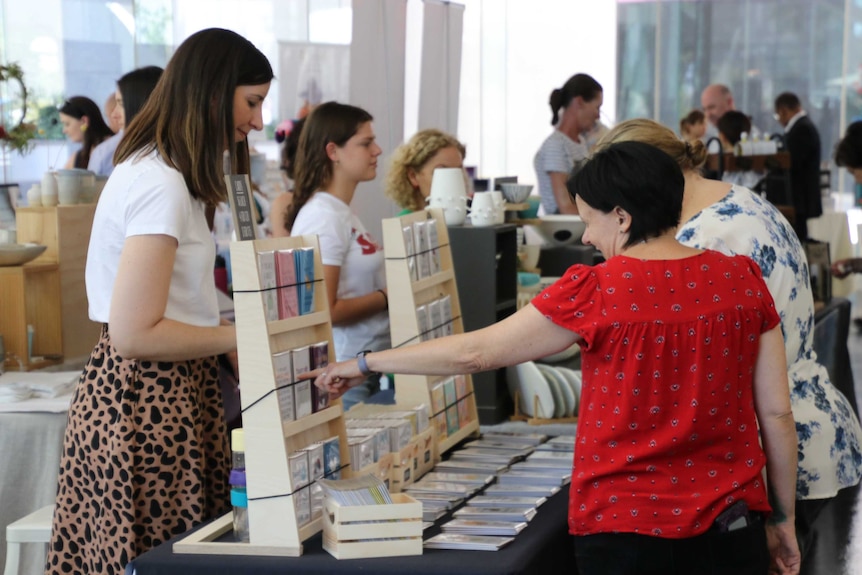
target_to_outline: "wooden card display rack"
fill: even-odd
[[[450,248],[448,231],[441,209],[413,213],[397,218],[383,219],[382,226],[386,259],[385,265],[389,298],[389,312],[392,347],[411,345],[421,342],[426,328],[420,326],[416,309],[448,295],[451,306],[451,333],[464,333],[461,310]],[[441,455],[465,438],[478,432],[479,424],[471,375],[464,376],[466,387],[463,393],[453,396],[447,395],[445,402],[432,401],[432,391],[447,377],[395,374],[395,400],[397,405],[412,407],[423,403],[429,406],[433,427],[437,434],[437,455]],[[421,254],[434,250],[431,246],[423,248],[410,240],[405,230],[417,223],[434,222],[438,243],[439,271],[417,280],[413,268]],[[431,320],[430,328],[436,327]]]
[[[333,350],[330,315],[317,236],[302,236],[232,242],[231,256],[244,430],[250,543],[216,541],[232,528],[231,515],[227,514],[175,544],[174,553],[291,556],[301,556],[303,542],[323,529],[322,517],[302,525],[297,524],[294,498],[301,486],[294,485],[288,462],[289,455],[313,443],[339,436],[342,477],[349,477],[349,456],[341,404],[337,401],[322,410],[283,424],[278,401],[273,354],[324,341],[329,341],[329,349]],[[274,321],[267,321],[265,298],[267,290],[263,288],[258,267],[258,253],[276,250],[304,248],[314,249],[314,307],[311,313]]]

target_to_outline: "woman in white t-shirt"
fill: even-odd
[[[359,108],[335,102],[327,102],[316,107],[307,118],[301,134],[296,157],[294,197],[287,213],[286,226],[293,236],[317,234],[319,240],[332,320],[336,360],[342,361],[367,351],[378,351],[390,347],[388,311],[388,294],[386,289],[383,251],[350,208],[358,183],[375,179],[378,158],[383,151],[375,141],[371,114]],[[379,391],[379,375],[369,373],[363,384],[352,389],[342,397],[344,410]]]
[[[265,56],[247,40],[229,30],[209,29],[193,34],[179,46],[154,91],[125,133],[117,151],[117,165],[104,188],[95,213],[86,266],[86,284],[90,318],[103,324],[102,333],[87,362],[69,411],[47,567],[51,575],[70,571],[119,575],[138,554],[229,510],[229,455],[216,356],[236,350],[235,327],[220,324],[214,281],[215,248],[207,222],[206,211],[226,198],[221,155],[229,149],[232,165],[248,154],[246,135],[263,127],[261,108],[274,74]]]
[[[576,74],[567,81],[562,88],[553,90],[549,99],[552,115],[553,131],[542,144],[534,158],[534,165],[542,207],[546,214],[577,214],[577,207],[566,189],[566,183],[573,169],[586,159],[589,151],[587,141],[583,134],[593,129],[600,116],[600,111],[603,101],[603,88],[594,78],[586,74]]]

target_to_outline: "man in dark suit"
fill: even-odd
[[[821,144],[818,130],[802,108],[799,98],[794,93],[786,92],[779,95],[775,101],[775,117],[785,129],[785,146],[790,155],[791,163],[790,175],[792,192],[796,214],[794,226],[801,241],[808,239],[807,226],[807,219],[822,215],[822,204],[820,190],[820,170]]]

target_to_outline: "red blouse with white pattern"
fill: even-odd
[[[583,382],[569,505],[569,532],[578,535],[607,532],[633,532],[669,538],[691,537],[709,529],[717,515],[736,499],[745,499],[751,510],[770,512],[761,471],[766,459],[759,442],[752,386],[760,335],[780,323],[758,265],[748,258],[705,251],[698,255],[678,260],[641,260],[620,255],[596,266],[574,265],[561,279],[534,298],[533,305],[550,320],[581,335]]]

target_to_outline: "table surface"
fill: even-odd
[[[511,544],[496,552],[478,551],[424,550],[423,555],[416,556],[337,560],[322,549],[321,535],[317,534],[305,542],[303,555],[298,558],[176,554],[172,553],[172,543],[186,535],[176,538],[140,556],[131,563],[127,573],[134,569],[136,575],[211,575],[243,573],[254,575],[282,575],[287,572],[294,574],[319,575],[360,571],[379,574],[439,575],[470,574],[528,574],[559,571],[563,565],[568,570],[574,570],[574,550],[572,537],[568,534],[567,521],[568,485],[542,505],[533,519]],[[445,518],[424,532],[425,539],[439,533],[439,524],[449,519]]]

